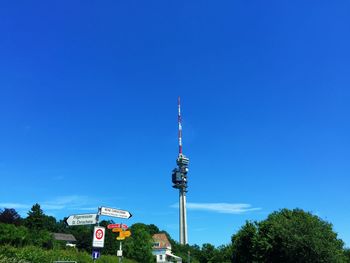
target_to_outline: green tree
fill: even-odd
[[[200,263],[212,263],[216,262],[215,259],[216,255],[216,251],[214,246],[212,244],[206,243],[204,244],[203,244],[201,249],[201,253],[200,260],[199,258]]]
[[[347,260],[347,261],[345,262],[350,263],[350,249],[348,248],[346,249],[345,249],[344,253]]]
[[[148,231],[151,236],[160,232],[159,228],[155,225],[153,224],[149,224],[151,225],[147,225]]]
[[[31,230],[35,230],[44,229],[45,224],[46,222],[46,218],[43,212],[43,211],[38,203],[37,203],[35,204],[34,204],[29,212],[28,211],[28,216],[25,220],[25,226],[26,226]]]
[[[232,258],[232,262],[242,263],[246,263],[253,262],[254,260],[254,245],[255,239],[257,235],[257,227],[255,223],[247,222],[246,223],[237,234],[232,237],[232,241],[233,245],[232,249],[233,251]]]
[[[11,208],[5,208],[4,210],[0,210],[0,221],[1,223],[12,224],[17,225],[17,226],[21,224],[21,220],[22,221],[20,216],[15,209]]]
[[[346,262],[343,247],[343,242],[337,238],[337,234],[333,230],[331,224],[322,220],[318,217],[299,209],[290,210],[284,209],[270,214],[267,219],[258,223],[248,223],[232,238],[233,246],[233,251],[232,262],[238,263],[243,262],[249,263],[250,262],[272,263],[276,262],[293,263],[337,263]]]
[[[194,262],[195,259],[198,261],[197,259],[199,258],[198,255],[200,255],[200,248],[198,247],[199,248],[198,253],[193,252],[193,250],[191,250],[191,246],[187,245],[183,245],[173,240],[172,242],[171,240],[172,251],[175,255],[181,257],[183,262],[186,263],[188,262],[188,254],[190,251],[191,261],[192,262]]]
[[[154,257],[152,254],[152,236],[148,231],[149,229],[147,225],[140,223],[135,223],[130,228],[131,233],[131,237],[127,238],[123,243],[124,244],[125,256],[132,259],[136,260],[137,262],[148,263],[154,262]]]
[[[73,234],[77,241],[76,244],[78,249],[80,249],[88,252],[91,253],[92,249],[93,228],[93,226],[89,226],[81,225],[83,226],[78,226],[70,227],[69,232],[69,233]]]
[[[51,232],[58,232],[58,225],[55,217],[51,216],[44,215],[44,223],[43,228]]]
[[[14,246],[19,247],[30,244],[30,236],[29,232],[27,228],[23,226],[16,227],[15,225],[9,224],[0,223],[0,245],[10,245]]]
[[[55,232],[60,233],[70,233],[70,229],[67,225],[65,221],[67,218],[66,216],[64,219],[60,220],[57,222],[56,223]]]
[[[222,245],[217,248],[217,252],[215,260],[216,262],[225,263],[229,263],[231,262],[232,252],[232,246],[230,245]]]
[[[46,230],[37,230],[35,231],[29,231],[29,239],[28,237],[30,244],[31,244],[35,246],[44,248],[48,249],[52,249],[54,246],[53,234]]]

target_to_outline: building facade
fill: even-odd
[[[173,254],[172,253],[171,249],[171,245],[165,233],[161,233],[153,235],[153,245],[152,252],[155,257],[156,255],[156,262],[159,263],[166,263],[171,262],[182,263],[182,259],[179,257]]]

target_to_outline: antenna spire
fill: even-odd
[[[182,134],[181,113],[180,96],[178,98],[178,135],[179,151],[179,155],[182,155]]]

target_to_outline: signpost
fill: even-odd
[[[129,211],[112,208],[104,207],[98,207],[98,214],[86,214],[70,215],[66,220],[67,225],[72,226],[86,225],[97,224],[94,228],[93,239],[93,243],[92,245],[93,249],[92,254],[92,258],[94,262],[100,257],[100,252],[99,248],[104,248],[105,228],[99,226],[99,215],[121,218],[125,219],[129,219],[132,215]],[[117,256],[119,257],[119,262],[123,261],[122,260],[122,241],[126,238],[131,236],[131,232],[127,231],[128,227],[127,225],[121,223],[119,224],[109,224],[106,228],[110,229],[114,232],[119,232],[119,236],[115,239],[120,240],[119,249],[117,252]]]
[[[118,252],[117,250],[117,255],[119,263],[123,262],[122,261],[123,254],[122,247],[122,241],[120,241],[119,248]]]
[[[119,259],[119,262],[123,261],[122,260],[122,253],[123,255],[122,246],[122,240],[126,240],[124,239],[131,236],[131,232],[128,230],[125,229],[129,228],[125,225],[121,223],[122,224],[112,224],[108,225],[108,228],[113,230],[111,231],[114,232],[119,233],[118,237],[116,239],[120,241],[119,246],[119,250],[117,251],[117,255]]]
[[[85,225],[96,224],[97,222],[97,214],[80,214],[76,215],[72,215],[70,216],[66,219],[66,223],[70,226]]]
[[[100,215],[115,217],[120,218],[128,219],[133,216],[132,215],[129,211],[123,210],[112,208],[105,207],[101,207],[100,210]]]
[[[95,248],[102,248],[104,247],[105,229],[104,227],[95,226],[94,229],[93,241],[93,245],[91,245]]]

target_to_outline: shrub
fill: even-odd
[[[63,261],[76,261],[80,263],[92,263],[91,255],[85,252],[81,252],[74,249],[59,249],[47,250],[37,247],[33,246],[29,246],[21,248],[17,248],[7,245],[3,246],[0,246],[0,263],[51,263],[54,261],[62,260]],[[98,261],[100,263],[114,263],[119,261],[116,256],[103,255]],[[127,259],[123,259],[123,263],[135,263],[137,262]]]
[[[30,262],[22,260],[20,260],[13,258],[9,258],[2,255],[0,255],[0,263],[30,263]]]

